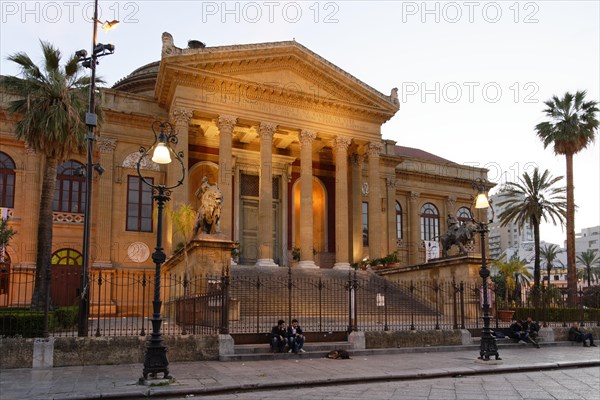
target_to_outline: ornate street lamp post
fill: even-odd
[[[161,266],[167,259],[162,247],[162,217],[165,203],[170,200],[171,190],[183,184],[185,173],[185,167],[183,161],[183,152],[174,152],[170,145],[176,146],[178,140],[174,127],[168,122],[155,121],[152,125],[155,138],[153,145],[147,149],[141,146],[140,151],[141,155],[137,165],[137,172],[141,180],[153,189],[153,198],[157,203],[157,239],[155,251],[152,255],[152,259],[155,264],[154,295],[153,304],[152,329],[151,337],[146,343],[146,349],[144,359],[143,377],[139,381],[146,381],[149,374],[153,377],[162,372],[165,379],[172,379],[168,369],[167,348],[162,344],[161,327],[162,322],[161,315],[161,309],[162,303],[160,298],[161,284]],[[181,166],[181,178],[174,184],[170,186],[163,184],[155,185],[142,175],[141,168],[142,161],[152,152],[152,161],[159,164],[170,164],[172,160],[172,154]]]
[[[103,29],[109,30],[116,25],[119,21],[105,22],[103,23],[98,20],[98,0],[94,1],[93,31],[92,54],[88,58],[86,50],[78,50],[76,54],[83,66],[91,70],[89,100],[89,109],[85,116],[85,122],[88,129],[86,138],[87,146],[87,153],[85,175],[86,186],[84,212],[83,252],[82,256],[83,260],[81,284],[81,290],[79,310],[78,336],[88,336],[89,296],[89,275],[90,243],[91,215],[92,183],[92,171],[93,167],[101,175],[104,171],[99,164],[93,164],[92,156],[93,148],[93,143],[95,139],[94,130],[97,125],[97,116],[95,112],[96,72],[96,66],[98,63],[98,58],[107,55],[113,54],[115,49],[115,45],[97,43],[97,39],[98,21],[102,24]]]
[[[474,200],[473,203],[476,210],[486,209],[486,217],[483,222],[475,220],[474,213],[471,213],[473,220],[478,226],[477,232],[480,234],[481,258],[481,269],[479,274],[482,279],[483,301],[483,328],[481,332],[480,353],[479,359],[485,361],[489,361],[491,356],[495,356],[495,360],[502,360],[499,356],[497,343],[490,327],[490,307],[488,295],[488,280],[490,272],[486,264],[485,239],[485,235],[488,230],[488,224],[494,221],[494,210],[488,199],[487,194],[486,181],[478,177],[473,183],[473,188],[477,190],[477,195]],[[488,207],[491,211],[491,217],[487,220],[487,213]]]

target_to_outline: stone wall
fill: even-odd
[[[468,331],[454,330],[429,330],[427,331],[394,331],[372,332],[365,332],[365,344],[367,349],[380,348],[417,347],[436,346],[445,346],[454,345],[471,344],[471,337]],[[465,337],[465,331],[468,338]]]
[[[146,337],[103,337],[97,338],[63,337],[43,339],[5,338],[0,339],[0,368],[27,368],[56,367],[90,365],[104,365],[142,363],[143,361]],[[167,355],[169,362],[219,360],[219,335],[189,335],[187,336],[163,336],[163,342],[167,347],[168,351]]]

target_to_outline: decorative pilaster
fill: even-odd
[[[219,130],[219,165],[218,186],[222,193],[223,198],[220,221],[221,232],[228,239],[232,240],[232,225],[233,221],[232,217],[233,207],[233,190],[232,179],[233,173],[232,140],[233,130],[237,121],[237,117],[228,115],[220,115],[217,121],[217,126]]]
[[[410,240],[408,244],[409,256],[409,264],[414,265],[420,262],[419,253],[420,247],[420,224],[419,205],[420,193],[411,191],[408,204],[409,208],[408,210],[409,220],[408,232]]]
[[[395,178],[389,176],[386,180],[386,209],[385,211],[387,231],[388,233],[386,245],[387,249],[383,249],[385,254],[390,254],[396,250],[397,244],[396,215],[396,202],[395,195],[396,183]]]
[[[104,169],[104,173],[100,176],[96,185],[97,189],[92,192],[95,197],[93,204],[100,205],[92,208],[94,214],[95,228],[95,234],[90,236],[92,243],[96,243],[97,252],[94,260],[92,266],[112,267],[111,254],[112,233],[113,205],[112,201],[113,197],[114,154],[117,142],[117,139],[104,136],[98,136],[97,141],[97,147],[99,151],[100,158],[99,163]]]
[[[384,256],[383,251],[382,223],[381,218],[382,213],[381,208],[380,173],[380,154],[382,147],[382,143],[370,143],[368,149],[368,183],[369,191],[368,195],[369,203],[368,213],[369,223],[369,259],[380,258]]]
[[[312,164],[312,144],[317,136],[316,132],[308,130],[302,130],[299,135],[299,139],[301,144],[301,161],[300,192],[300,242],[301,256],[299,266],[306,268],[315,268],[317,267],[314,261],[313,251],[314,247],[313,242],[314,223],[313,216],[313,198],[312,187],[313,183]]]
[[[16,198],[24,200],[24,204],[15,204],[15,209],[19,210],[19,216],[23,222],[23,228],[19,230],[18,235],[24,237],[35,238],[30,241],[23,241],[22,260],[13,260],[13,262],[20,261],[20,267],[36,267],[37,241],[37,230],[39,217],[40,195],[30,195],[36,193],[40,193],[41,187],[41,179],[43,175],[41,159],[41,155],[37,154],[34,149],[26,145],[25,150],[24,174],[22,180],[17,181],[16,189],[21,193]]]
[[[277,125],[272,123],[262,122],[259,127],[260,143],[259,211],[258,226],[258,255],[257,266],[276,266],[273,259],[273,233],[272,190],[272,179],[273,175],[272,166],[272,142]]]
[[[348,156],[347,151],[351,141],[348,137],[336,137],[334,141],[334,153],[336,169],[335,194],[335,212],[336,254],[336,261],[334,265],[334,269],[350,269],[349,256],[349,246],[348,225],[349,215],[348,208],[349,206],[347,178],[348,174]]]

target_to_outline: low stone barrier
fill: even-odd
[[[143,363],[146,337],[60,337],[46,339],[4,338],[0,339],[0,368],[36,368],[93,365],[105,365]],[[168,348],[167,356],[170,362],[219,360],[219,335],[188,335],[186,336],[163,336],[163,342]]]
[[[365,332],[365,344],[367,349],[382,348],[415,347],[438,346],[444,346],[470,344],[472,343],[471,336],[469,332],[465,330],[429,330],[425,331],[401,331]]]

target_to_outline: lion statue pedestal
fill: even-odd
[[[226,268],[230,268],[231,264],[231,254],[236,245],[233,241],[227,239],[223,236],[219,235],[198,234],[186,246],[188,257],[189,273],[191,277],[206,275],[220,275]],[[183,250],[180,250],[165,262],[164,269],[166,272],[183,276],[185,269],[185,264]]]

